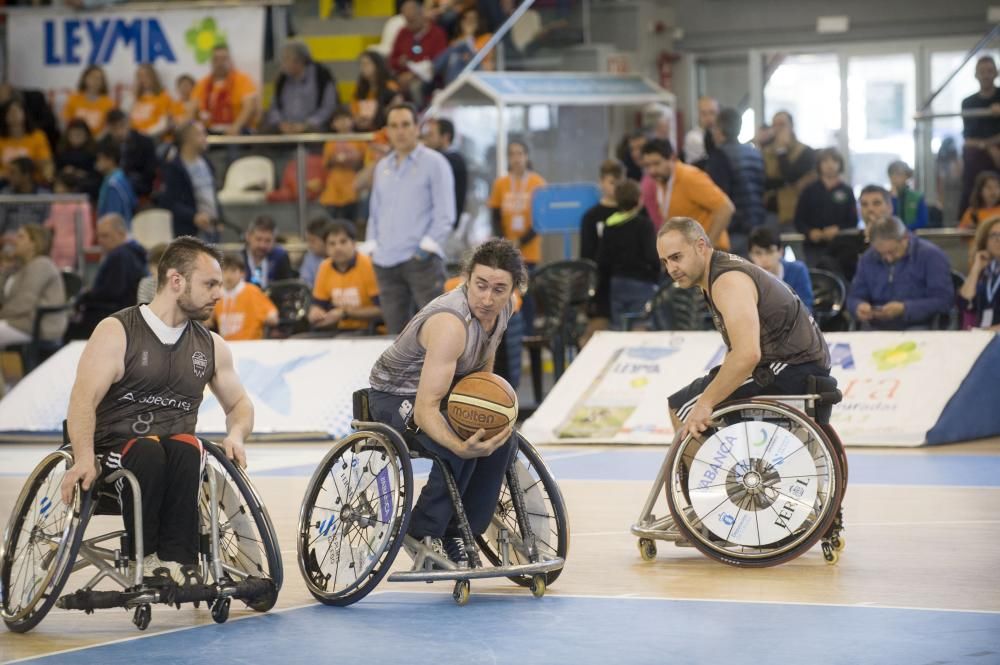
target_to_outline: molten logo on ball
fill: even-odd
[[[472,423],[482,425],[492,425],[496,419],[496,415],[468,408],[464,408],[457,404],[451,404],[451,416],[456,419],[463,421],[467,423]]]

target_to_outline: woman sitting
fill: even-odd
[[[964,312],[964,328],[979,328],[1000,331],[1000,217],[994,217],[980,223],[977,229],[974,245],[975,251],[970,271],[958,294],[960,304]]]
[[[13,273],[7,275],[0,290],[0,347],[28,343],[30,339],[37,308],[41,306],[57,306],[67,303],[63,280],[58,269],[48,255],[50,241],[48,231],[36,224],[25,224],[16,233],[14,243],[14,256],[17,266]],[[67,312],[46,315],[41,323],[40,334],[42,341],[58,341],[62,339],[68,323]]]

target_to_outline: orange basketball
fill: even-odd
[[[447,410],[448,421],[457,434],[464,439],[470,437],[479,429],[485,430],[485,438],[492,437],[517,420],[518,406],[516,393],[507,381],[498,375],[487,372],[477,372],[462,378],[454,387],[448,399]]]

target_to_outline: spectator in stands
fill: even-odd
[[[76,92],[70,94],[62,110],[63,119],[67,127],[73,119],[82,119],[88,126],[93,136],[100,137],[106,129],[106,120],[108,112],[115,108],[115,104],[110,96],[106,76],[103,69],[97,65],[90,65],[83,70],[78,83]]]
[[[60,201],[51,204],[48,219],[43,223],[52,235],[51,258],[61,270],[77,270],[79,266],[78,259],[78,243],[80,249],[91,247],[94,243],[92,215],[90,203]],[[71,173],[61,171],[56,174],[54,182],[54,193],[59,194],[80,193],[78,181]]]
[[[307,226],[305,237],[307,248],[299,267],[299,278],[313,288],[320,265],[327,259],[326,231],[332,220],[324,215],[311,220]]]
[[[866,231],[875,221],[891,217],[893,213],[890,192],[883,187],[875,184],[869,184],[862,188],[859,198],[859,204],[861,215]]]
[[[647,140],[646,134],[641,130],[635,130],[625,136],[619,145],[616,154],[625,167],[626,171],[625,177],[636,181],[641,182],[643,178],[642,159],[642,149]]]
[[[86,193],[96,202],[102,178],[96,169],[96,144],[86,122],[80,118],[75,118],[69,122],[55,157],[55,168],[57,175],[66,175],[74,181],[73,191]]]
[[[997,112],[1000,108],[1000,90],[996,86],[997,68],[992,56],[987,55],[979,58],[976,64],[975,76],[979,84],[979,91],[964,99],[961,104],[962,112],[991,110],[991,114],[979,117],[963,117],[963,192],[960,200],[962,206],[969,205],[975,182],[980,173],[997,169],[996,160],[990,150],[1000,146],[1000,116]]]
[[[24,224],[42,224],[49,214],[49,207],[48,203],[29,202],[8,203],[0,206],[0,238],[8,237]],[[8,181],[1,193],[8,195],[31,195],[48,193],[48,190],[38,185],[38,176],[34,162],[29,157],[17,157],[8,166]]]
[[[30,341],[37,308],[41,306],[58,306],[66,303],[66,295],[62,278],[58,268],[48,256],[49,236],[45,229],[35,224],[26,224],[18,230],[14,240],[14,253],[17,269],[0,283],[0,348],[18,344],[24,344]],[[45,315],[40,324],[40,336],[42,340],[55,342],[61,340],[66,330],[68,319],[65,313]]]
[[[22,157],[30,158],[34,163],[37,171],[46,181],[50,181],[54,171],[52,153],[48,138],[42,130],[36,128],[33,119],[26,115],[24,104],[17,98],[13,98],[0,111],[0,178],[7,178],[7,166],[15,159]]]
[[[172,101],[170,114],[172,125],[176,127],[195,120],[198,115],[198,103],[193,94],[196,83],[193,77],[188,74],[182,74],[175,80],[175,88],[176,96]]]
[[[444,248],[455,219],[452,173],[447,161],[441,154],[418,143],[417,110],[411,104],[401,104],[389,108],[387,115],[387,131],[392,151],[376,164],[365,244],[373,248],[371,254],[378,280],[382,307],[389,334],[398,334],[416,311],[441,294],[445,279]]]
[[[655,293],[661,270],[656,248],[656,232],[641,202],[641,189],[635,181],[625,180],[615,187],[616,212],[606,219],[598,251],[599,280],[609,284],[611,325],[613,329],[623,330],[626,315],[639,313]]]
[[[521,140],[509,140],[508,145],[508,173],[495,180],[487,205],[492,211],[492,221],[494,235],[510,240],[521,251],[526,267],[530,273],[541,260],[541,238],[534,229],[532,221],[532,198],[535,190],[546,185],[544,178],[530,169],[528,145]]]
[[[910,188],[909,183],[913,176],[913,169],[902,160],[896,160],[889,165],[888,170],[892,196],[893,214],[898,217],[912,230],[928,227],[928,210],[923,193]]]
[[[456,216],[454,222],[454,228],[458,228],[461,217],[465,209],[468,181],[468,172],[465,160],[461,153],[453,147],[455,136],[455,126],[450,120],[443,118],[433,118],[426,122],[423,137],[423,143],[430,148],[439,152],[445,157],[451,167],[454,183],[455,206]]]
[[[979,172],[976,177],[972,192],[968,200],[968,206],[963,214],[959,225],[960,229],[974,229],[982,222],[1000,215],[1000,173],[990,170]]]
[[[448,38],[454,37],[461,30],[460,19],[465,8],[473,6],[466,0],[422,0],[424,17],[440,26]]]
[[[805,306],[812,312],[815,298],[808,269],[802,261],[787,261],[783,259],[783,249],[780,237],[776,230],[765,226],[761,226],[751,231],[749,238],[749,257],[753,263],[774,275],[785,282],[798,296]]]
[[[603,161],[599,170],[599,187],[601,195],[599,202],[585,212],[581,219],[580,228],[580,257],[597,263],[600,244],[606,221],[611,215],[617,212],[617,204],[615,196],[616,187],[625,180],[625,167],[620,161],[613,159]],[[587,329],[581,337],[581,345],[585,344],[595,332],[607,329],[611,318],[609,295],[610,285],[606,275],[602,274],[598,282],[595,294],[588,306],[588,322]]]
[[[265,120],[265,130],[269,133],[292,134],[322,131],[329,125],[333,115],[339,104],[339,98],[334,77],[326,67],[314,61],[306,44],[296,41],[289,41],[282,47],[280,62],[281,70],[275,83],[273,99]]]
[[[683,144],[684,152],[684,161],[689,164],[696,165],[706,159],[716,143],[712,134],[712,130],[715,126],[720,112],[720,107],[717,100],[708,96],[701,96],[698,101],[698,124],[686,133]],[[735,141],[739,135],[737,130],[737,137],[732,137]]]
[[[106,215],[115,214],[119,215],[130,229],[132,217],[138,204],[137,198],[131,183],[120,166],[121,151],[118,145],[107,136],[98,145],[97,152],[96,167],[103,179],[98,198],[97,209],[97,215],[99,219]]]
[[[270,216],[260,215],[252,221],[246,233],[246,245],[242,252],[245,265],[245,280],[266,290],[271,283],[275,281],[293,278],[294,274],[292,270],[288,253],[281,245],[276,244],[276,223]]]
[[[907,330],[930,329],[937,316],[947,316],[955,301],[955,296],[948,259],[944,252],[935,245],[912,234],[898,218],[890,217],[873,222],[869,228],[871,247],[862,255],[848,294],[848,311],[865,329],[886,330]]]
[[[799,196],[801,191],[816,178],[816,155],[812,148],[799,142],[794,132],[794,122],[791,114],[786,111],[780,111],[773,116],[770,132],[771,140],[762,150],[764,158],[766,179],[765,200],[766,209],[775,214],[779,225],[786,228],[791,226],[794,221]]]
[[[148,136],[156,138],[166,133],[170,126],[170,119],[173,100],[163,87],[158,74],[153,66],[147,63],[139,65],[136,72],[134,92],[135,99],[129,114],[130,125],[133,129]]]
[[[432,78],[432,61],[447,48],[447,36],[441,28],[426,18],[418,0],[403,0],[399,10],[406,20],[406,25],[398,32],[389,60],[389,65],[401,88],[415,104],[422,106]]]
[[[948,227],[955,227],[960,219],[961,210],[967,203],[961,200],[962,186],[962,165],[954,137],[947,136],[942,141],[939,149],[935,158],[935,175],[937,203],[941,210],[943,226]]]
[[[434,59],[434,70],[435,74],[442,77],[443,85],[446,86],[456,79],[464,68],[492,37],[492,33],[488,31],[476,7],[468,7],[462,11],[459,26],[459,33],[447,49]],[[495,69],[495,62],[494,53],[490,52],[476,69],[491,71]]]
[[[731,252],[745,256],[749,248],[748,237],[752,230],[764,224],[766,215],[763,203],[765,180],[762,154],[752,144],[742,144],[738,142],[743,117],[733,108],[724,108],[715,119],[708,132],[713,138],[714,147],[709,149],[721,157],[724,174],[717,178],[709,171],[717,185],[728,195],[735,206],[735,210],[727,230],[730,238]]]
[[[44,133],[49,142],[50,147],[58,144],[60,137],[59,124],[49,102],[46,90],[22,88],[16,89],[8,83],[0,83],[0,109],[13,99],[17,99],[22,102],[27,116],[32,119],[35,127]]]
[[[137,289],[137,304],[147,304],[151,302],[155,296],[157,290],[158,278],[158,266],[160,261],[168,246],[166,243],[159,243],[151,248],[148,254],[149,274],[142,278],[139,283]]]
[[[355,221],[358,216],[357,174],[363,165],[367,146],[362,142],[334,140],[326,142],[323,152],[323,164],[326,170],[326,180],[324,188],[320,195],[319,202],[326,207],[333,218],[340,218]],[[332,122],[333,132],[339,134],[349,134],[355,129],[351,113],[345,107],[339,107],[334,114]]]
[[[836,242],[841,231],[858,228],[857,205],[852,189],[842,178],[844,167],[843,157],[835,148],[828,148],[817,152],[817,171],[820,178],[804,188],[798,200],[795,213],[795,228],[805,236],[804,244],[805,260],[809,266],[840,272],[840,266],[837,254],[839,246]]]
[[[217,241],[218,229],[221,218],[213,167],[205,157],[207,149],[205,128],[198,121],[183,124],[176,132],[177,156],[163,166],[164,190],[158,198],[160,206],[171,211],[173,222],[173,236],[185,235],[199,236],[208,241]]]
[[[211,60],[211,73],[199,81],[196,85],[193,94],[198,103],[199,118],[211,132],[232,135],[236,135],[249,132],[256,121],[259,107],[258,90],[256,83],[245,73],[235,69],[228,46],[224,44],[218,44],[213,48]]]
[[[707,174],[696,167],[679,162],[669,141],[654,139],[647,142],[642,149],[642,163],[645,174],[641,183],[643,203],[657,230],[667,218],[680,216],[696,219],[705,229],[714,247],[727,252],[730,246],[726,230],[735,211],[732,201],[711,179]]]
[[[246,263],[240,254],[231,253],[224,256],[222,264],[223,278],[223,296],[215,304],[213,315],[219,334],[227,341],[258,340],[264,338],[264,326],[275,326],[279,320],[279,314],[277,308],[267,295],[257,285],[244,281]]]
[[[1000,331],[1000,217],[994,217],[981,223],[976,230],[973,259],[969,273],[959,291],[959,302],[964,314],[964,328],[972,327]]]
[[[147,274],[146,251],[140,244],[129,238],[126,222],[120,215],[112,213],[99,218],[97,225],[97,241],[104,253],[92,286],[80,295],[76,313],[68,333],[69,339],[87,339],[101,320],[112,313],[136,304],[138,283]]]
[[[360,131],[369,131],[380,129],[384,122],[385,109],[392,104],[393,97],[400,93],[398,85],[394,81],[383,56],[376,51],[366,51],[359,56],[359,73],[351,106],[356,128]]]
[[[357,332],[367,330],[372,320],[379,319],[383,315],[379,305],[379,284],[371,259],[356,250],[356,233],[354,225],[346,220],[334,220],[325,227],[326,250],[328,258],[320,265],[313,290],[313,300],[308,313],[308,319],[313,331],[320,332],[341,333],[350,331]]]
[[[120,166],[131,184],[137,198],[147,197],[152,193],[158,165],[155,143],[151,138],[142,133],[130,128],[127,116],[120,109],[114,109],[107,114],[108,135],[120,148]]]

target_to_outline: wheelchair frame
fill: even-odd
[[[744,408],[759,408],[792,417],[818,441],[834,460],[835,473],[830,502],[837,501],[831,510],[823,512],[823,521],[802,538],[772,556],[761,557],[730,555],[723,555],[694,541],[686,526],[678,525],[671,486],[671,471],[676,455],[674,449],[691,441],[693,437],[689,435],[683,440],[675,438],[662,463],[636,523],[631,526],[630,532],[639,538],[638,545],[642,560],[651,561],[657,556],[656,540],[672,541],[679,546],[695,546],[710,558],[735,566],[760,567],[780,564],[800,555],[820,541],[824,558],[828,564],[836,564],[844,547],[843,531],[842,504],[847,484],[847,458],[838,436],[828,422],[829,409],[842,398],[835,388],[832,392],[818,392],[798,395],[763,396],[726,402],[717,406],[712,418]],[[652,512],[661,491],[665,491],[670,514],[659,518]],[[824,407],[828,410],[821,416],[817,410]],[[796,409],[793,404],[803,404],[803,410]]]

